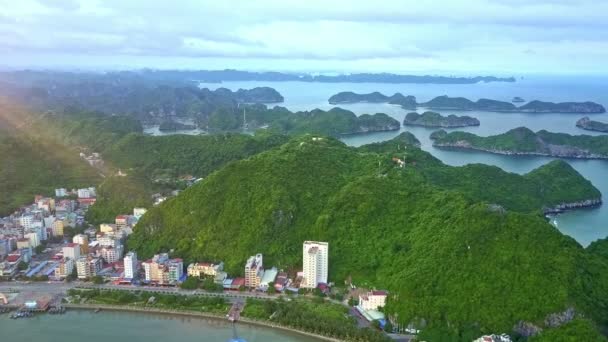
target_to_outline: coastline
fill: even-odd
[[[193,317],[202,318],[222,320],[226,320],[226,316],[209,313],[195,311],[177,310],[154,308],[101,304],[63,304],[64,307],[69,309],[84,310],[93,310],[100,309],[103,311],[117,311],[141,313],[147,313],[168,315]],[[237,323],[260,326],[273,329],[277,329],[318,339],[321,341],[336,342],[343,342],[341,340],[296,329],[263,321],[249,319],[241,317]]]
[[[472,146],[473,145],[465,146],[457,142],[455,143],[433,143],[433,147],[449,150],[449,149],[458,150],[462,150],[477,151],[489,153],[502,155],[519,156],[538,156],[547,157],[568,159],[589,160],[604,160],[608,159],[608,155],[599,155],[593,154],[589,156],[558,155],[548,153],[538,152],[522,152],[499,150],[495,150]]]

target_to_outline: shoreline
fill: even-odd
[[[164,309],[158,308],[152,308],[128,306],[100,304],[99,305],[87,304],[63,304],[61,305],[68,309],[83,310],[94,310],[99,308],[103,311],[118,311],[140,313],[146,313],[179,316],[214,319],[228,322],[224,315],[194,311]],[[266,327],[266,328],[282,330],[288,332],[315,338],[321,341],[338,342],[343,342],[341,340],[296,329],[263,321],[249,319],[247,318],[240,318],[237,322],[237,324],[242,324]]]
[[[451,150],[474,151],[495,154],[499,155],[516,156],[535,156],[556,158],[578,160],[608,160],[608,155],[577,156],[567,155],[555,155],[547,153],[539,152],[522,152],[499,150],[494,150],[471,146],[462,146],[455,143],[433,143],[432,146],[440,149]]]

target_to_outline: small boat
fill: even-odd
[[[101,308],[96,308],[94,311],[94,313],[97,313],[101,311]]]

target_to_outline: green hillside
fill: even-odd
[[[533,173],[520,176],[478,166],[470,169],[445,166],[416,147],[393,142],[351,149],[335,139],[305,135],[291,140],[285,145],[226,166],[176,197],[151,210],[142,219],[127,244],[145,258],[160,251],[172,249],[187,261],[204,260],[224,260],[229,273],[240,274],[247,256],[259,252],[264,254],[266,264],[290,270],[301,269],[301,244],[305,239],[328,241],[330,245],[330,279],[340,285],[349,275],[358,284],[387,288],[393,295],[387,308],[388,314],[397,314],[402,323],[427,321],[427,333],[445,331],[444,335],[466,337],[483,332],[509,331],[520,319],[542,326],[546,316],[571,306],[600,322],[608,315],[602,283],[608,273],[608,266],[602,258],[585,250],[572,239],[564,236],[534,212],[548,202],[570,200],[554,189],[551,176],[539,185]],[[561,163],[545,166],[541,172],[561,174],[586,197],[596,195],[598,191],[572,169]],[[467,182],[450,183],[432,173],[443,168],[463,177]],[[473,191],[463,192],[464,184],[480,182]],[[404,158],[406,167],[397,166],[392,157]],[[497,186],[486,187],[484,197],[478,196],[482,188],[491,182]],[[532,205],[523,209],[516,201]]]

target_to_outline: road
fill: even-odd
[[[178,288],[169,288],[149,286],[115,285],[111,284],[95,285],[90,283],[76,282],[70,282],[72,283],[56,282],[6,282],[0,283],[0,292],[28,291],[55,294],[65,294],[69,289],[78,288],[84,288],[113,290],[136,291],[146,291],[158,293],[176,294],[183,295],[193,295],[230,298],[235,299],[244,299],[251,298],[271,300],[279,298],[279,296],[253,292],[224,292],[218,293],[199,290],[185,290]]]

